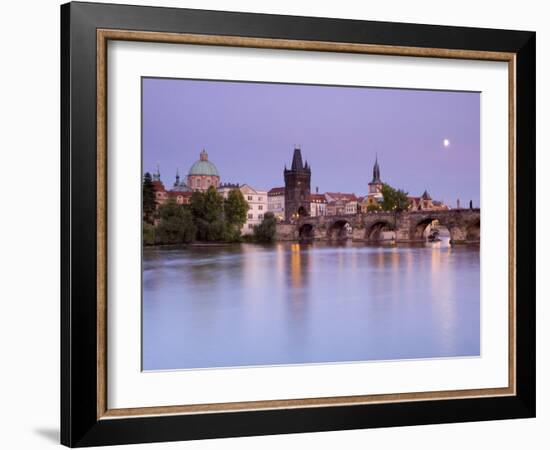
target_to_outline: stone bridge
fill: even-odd
[[[478,243],[480,238],[480,209],[453,209],[451,210],[430,210],[394,212],[372,212],[349,215],[332,215],[300,218],[292,223],[281,223],[277,225],[277,240],[336,240],[349,239],[368,242],[378,242],[388,239],[388,235],[397,242],[424,242],[426,228],[436,221],[449,230],[451,244],[470,243]]]

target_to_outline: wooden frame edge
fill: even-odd
[[[400,46],[373,44],[346,43],[323,41],[310,41],[285,39],[244,37],[236,36],[157,32],[109,29],[101,28],[97,30],[98,41],[115,40],[183,44],[240,47],[274,49],[279,49],[351,53],[373,54],[416,57],[432,57],[458,59],[488,60],[495,61],[511,61],[515,57],[515,53],[473,50]]]
[[[508,62],[508,83],[509,121],[508,126],[509,154],[508,174],[509,188],[508,196],[509,236],[508,242],[509,260],[508,262],[509,292],[508,298],[509,302],[509,322],[508,326],[509,344],[509,387],[512,389],[515,396],[517,392],[516,368],[517,360],[517,344],[516,335],[517,331],[516,320],[516,235],[516,205],[517,201],[516,192],[516,62],[517,58],[515,54]]]
[[[109,420],[123,418],[182,414],[196,414],[335,406],[341,406],[418,401],[511,396],[516,395],[516,266],[516,176],[515,172],[516,144],[516,53],[502,52],[347,43],[229,36],[123,30],[99,28],[96,32],[97,42],[97,105],[97,313],[97,420]],[[107,195],[107,43],[108,39],[129,41],[276,49],[388,55],[397,56],[482,60],[507,62],[509,75],[509,232],[508,240],[509,252],[509,356],[508,387],[390,394],[327,397],[239,402],[109,409],[107,403],[107,255],[107,232],[106,227]]]
[[[96,187],[97,201],[97,272],[96,276],[97,282],[97,413],[98,419],[107,412],[107,363],[106,359],[107,345],[107,181],[106,176],[107,164],[107,41],[101,34],[97,32],[97,102],[96,106],[97,110],[97,168],[97,183]]]

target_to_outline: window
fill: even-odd
[[[263,214],[259,214],[258,217],[259,220],[262,220],[263,218]]]
[[[197,188],[200,188],[200,179],[196,179],[196,183],[195,184]]]
[[[247,200],[252,201],[253,199],[253,197],[251,196],[247,196]]]
[[[248,214],[248,219],[253,219],[253,214]]]
[[[248,224],[248,229],[253,229],[253,224]]]
[[[258,197],[258,201],[262,201],[262,197]]]
[[[258,205],[258,210],[263,210],[263,205]]]

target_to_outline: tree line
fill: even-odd
[[[179,244],[190,243],[194,241],[213,242],[241,242],[245,240],[251,240],[257,242],[270,242],[274,239],[276,222],[274,215],[267,211],[262,222],[254,227],[252,236],[241,236],[241,229],[246,222],[249,206],[242,193],[239,189],[232,189],[225,200],[212,185],[204,192],[194,191],[188,205],[180,205],[172,197],[157,208],[153,183],[150,173],[145,173],[143,180],[143,241],[145,245],[162,244]]]

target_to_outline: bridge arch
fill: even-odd
[[[425,241],[432,225],[436,226],[439,228],[443,227],[447,230],[451,243],[463,240],[463,229],[455,224],[442,219],[444,218],[429,215],[419,220],[412,226],[410,235],[412,241]]]
[[[353,228],[349,220],[343,219],[338,219],[331,223],[327,230],[327,238],[330,240],[343,240],[352,238],[352,234]]]
[[[367,226],[365,232],[365,240],[371,242],[378,242],[383,240],[383,232],[390,231],[394,231],[394,227],[389,221],[385,220],[379,220]]]
[[[480,219],[477,219],[467,224],[466,229],[466,242],[479,242],[480,240]]]
[[[314,237],[314,226],[310,223],[306,223],[302,225],[301,225],[298,231],[299,239],[302,240],[306,240],[313,239]]]
[[[429,217],[425,217],[416,222],[412,227],[411,234],[411,238],[414,240],[420,241],[425,239],[425,234],[427,230],[432,224],[436,219],[430,216]]]

